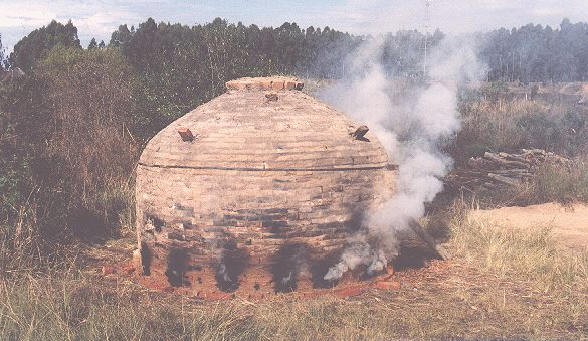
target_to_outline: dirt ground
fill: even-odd
[[[496,209],[484,210],[473,210],[469,213],[471,218],[480,219],[499,226],[516,226],[521,228],[534,229],[550,228],[556,240],[563,245],[576,250],[584,250],[588,249],[588,205],[578,204],[567,206],[563,206],[557,203],[545,203],[547,204],[534,205],[523,207],[504,207]]]

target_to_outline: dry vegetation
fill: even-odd
[[[584,105],[577,105],[578,96],[565,96],[550,92],[534,99],[525,99],[524,95],[516,95],[515,90],[504,89],[505,93],[492,93],[494,87],[500,87],[500,85],[493,84],[479,91],[462,91],[460,102],[460,111],[463,120],[462,127],[452,148],[452,153],[458,162],[473,155],[477,155],[484,151],[497,151],[512,152],[524,148],[535,148],[544,149],[568,157],[574,157],[588,154],[588,132],[586,118],[588,107]],[[557,88],[549,91],[558,91]]]
[[[577,104],[578,96],[562,94],[567,85],[553,85],[527,99],[522,88],[509,88],[503,83],[492,83],[478,91],[462,91],[460,101],[460,112],[462,116],[462,128],[452,143],[448,145],[447,150],[456,161],[456,166],[464,165],[471,156],[478,156],[486,152],[500,152],[515,153],[524,148],[530,149],[537,148],[552,152],[573,160],[569,166],[553,165],[547,164],[539,170],[531,181],[514,188],[506,188],[502,191],[476,192],[474,200],[484,207],[498,207],[508,205],[527,205],[555,201],[564,203],[588,201],[588,120],[588,106]]]
[[[452,260],[433,263],[428,268],[401,272],[397,276],[403,287],[397,292],[369,292],[358,297],[346,299],[327,297],[314,300],[299,300],[295,296],[281,295],[264,302],[250,302],[238,299],[220,302],[199,302],[185,297],[149,292],[129,282],[99,279],[94,275],[78,270],[73,262],[42,276],[19,276],[17,281],[4,279],[0,287],[0,333],[10,339],[139,339],[150,340],[173,339],[307,339],[478,338],[585,338],[588,334],[588,252],[564,250],[558,245],[547,228],[540,233],[519,229],[515,226],[498,227],[468,217],[461,203],[443,216],[449,217],[448,227],[451,236],[444,246],[450,253]],[[429,229],[437,228],[438,217],[429,217]]]

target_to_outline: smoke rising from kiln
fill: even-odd
[[[455,134],[460,127],[459,114],[457,110],[457,85],[462,82],[480,79],[485,73],[485,68],[477,61],[474,45],[466,38],[445,39],[431,51],[429,74],[430,81],[423,85],[415,81],[388,78],[381,62],[384,49],[384,37],[375,37],[365,41],[350,61],[350,76],[321,94],[322,98],[360,122],[367,125],[385,147],[392,162],[399,166],[399,174],[396,185],[396,195],[381,206],[365,214],[360,231],[349,239],[349,245],[342,254],[340,262],[330,269],[323,279],[330,281],[337,280],[346,272],[360,265],[367,266],[368,273],[381,272],[393,258],[398,255],[399,233],[409,229],[411,224],[425,214],[425,203],[432,201],[443,188],[442,178],[452,166],[452,160],[440,151],[439,143]]]

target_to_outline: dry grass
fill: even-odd
[[[588,258],[586,253],[571,253],[559,248],[547,228],[537,235],[512,227],[495,227],[469,218],[457,209],[450,222],[452,237],[445,246],[452,254],[451,261],[433,263],[428,269],[412,270],[397,274],[403,288],[396,292],[370,292],[356,298],[344,299],[325,297],[315,300],[302,301],[292,296],[279,295],[267,301],[250,302],[237,299],[225,302],[205,303],[178,296],[150,293],[128,282],[97,280],[95,276],[71,270],[40,277],[24,276],[3,281],[0,288],[0,334],[9,339],[41,340],[52,339],[131,339],[135,340],[192,339],[382,339],[409,338],[427,339],[464,338],[553,338],[564,339],[588,337]]]
[[[530,287],[561,298],[588,294],[588,256],[586,252],[566,250],[554,240],[549,225],[532,229],[522,229],[515,226],[497,226],[481,219],[465,216],[460,223],[453,225],[453,237],[449,245],[455,255],[461,262],[477,268],[480,272],[503,278],[508,278],[526,283]]]
[[[547,114],[549,108],[543,104],[535,101],[497,99],[492,101],[478,100],[464,103],[460,111],[462,115],[462,128],[455,140],[453,155],[458,161],[462,158],[466,159],[473,155],[477,155],[487,150],[500,151],[512,151],[522,148],[537,147],[541,146],[529,146],[527,141],[529,133],[519,123],[525,119]]]
[[[535,198],[535,202],[543,202],[558,201],[563,203],[576,201],[583,202],[588,202],[588,159],[578,159],[568,166],[556,165],[546,165],[538,171],[532,184],[530,193]]]
[[[461,164],[471,156],[480,154],[485,151],[497,151],[512,152],[524,148],[540,148],[569,157],[576,157],[588,154],[588,127],[586,119],[586,108],[575,106],[562,100],[554,100],[549,98],[533,100],[528,100],[513,98],[501,98],[489,100],[474,97],[462,99],[460,103],[460,112],[462,116],[462,127],[452,144],[448,148],[457,163]]]
[[[534,177],[528,181],[513,187],[506,187],[499,191],[493,190],[480,190],[473,195],[470,193],[466,193],[483,208],[494,208],[508,206],[524,206],[552,202],[558,202],[565,205],[582,202],[588,202],[588,162],[586,157],[573,160],[568,165],[554,164],[545,164],[539,167],[535,173]]]

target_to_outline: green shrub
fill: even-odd
[[[100,49],[86,50],[57,46],[50,50],[24,78],[0,86],[0,111],[10,113],[2,115],[0,122],[0,189],[3,195],[0,199],[0,219],[4,259],[9,262],[8,255],[31,253],[36,260],[55,258],[53,249],[58,249],[73,238],[100,240],[119,234],[121,224],[132,225],[133,185],[133,172],[142,142],[136,138],[134,119],[138,114],[134,95],[137,87],[137,82],[132,69],[117,49]],[[21,238],[15,230],[27,231],[26,238]]]

